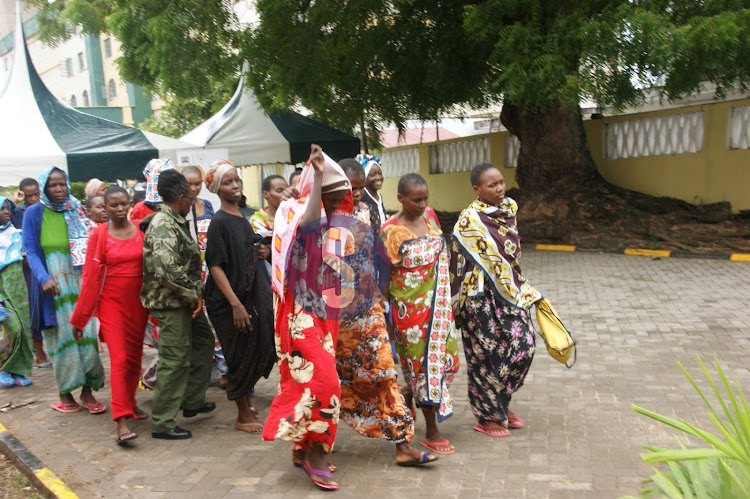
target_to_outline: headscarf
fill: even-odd
[[[38,180],[41,200],[45,207],[58,212],[62,212],[64,216],[68,232],[68,236],[70,247],[71,260],[74,268],[78,268],[82,267],[85,261],[85,256],[88,239],[92,224],[86,215],[83,206],[71,193],[70,181],[67,173],[58,167],[52,166],[43,171],[40,175]],[[52,203],[45,192],[47,183],[50,175],[55,170],[59,170],[64,176],[67,185],[68,195],[67,199],[61,203]]]
[[[105,183],[97,178],[93,178],[86,184],[85,189],[85,194],[87,200],[93,196],[96,195],[101,186]]]
[[[19,261],[23,259],[22,231],[14,227],[11,223],[9,218],[9,221],[0,227],[0,271],[13,262]],[[0,209],[7,202],[10,209],[10,202],[7,198],[0,196]]]
[[[463,210],[455,226],[452,237],[467,260],[468,267],[481,269],[501,296],[510,303],[527,310],[542,296],[522,275],[519,260],[521,251],[519,234],[516,223],[517,203],[506,196],[498,206],[489,205],[477,199],[467,208]],[[468,296],[475,294],[479,290],[465,289]],[[456,301],[462,304],[466,297],[462,293]]]
[[[376,165],[380,167],[382,172],[382,166],[380,162],[380,158],[378,156],[367,154],[360,154],[355,158],[360,162],[364,169],[365,174],[365,178],[367,178],[372,168]]]
[[[217,193],[224,175],[230,171],[235,169],[235,167],[228,159],[221,159],[213,162],[211,164],[206,172],[205,178],[204,182],[208,190],[213,193]]]
[[[146,195],[144,202],[154,205],[162,203],[162,200],[158,193],[157,186],[160,173],[170,169],[175,169],[170,159],[151,159],[144,169],[143,174],[146,179]]]

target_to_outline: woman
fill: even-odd
[[[103,195],[94,195],[87,199],[85,208],[86,212],[94,226],[98,226],[108,221],[108,215]]]
[[[533,359],[535,342],[529,308],[542,297],[523,277],[519,263],[520,253],[520,239],[516,223],[517,205],[513,199],[505,197],[505,183],[501,172],[492,165],[485,163],[473,167],[470,178],[478,199],[462,212],[454,228],[451,273],[455,276],[452,284],[456,319],[462,330],[464,350],[469,372],[469,400],[478,423],[473,429],[492,437],[504,437],[510,434],[508,429],[523,427],[524,421],[509,409],[512,394],[521,387]]]
[[[135,203],[128,216],[129,220],[136,221],[143,220],[156,211],[158,206],[164,203],[159,195],[157,187],[160,174],[165,171],[174,169],[172,162],[168,159],[151,159],[143,170],[143,174],[146,180],[143,201]],[[153,358],[151,363],[142,374],[141,382],[140,386],[145,390],[154,390],[156,383],[156,370],[158,363],[158,356]],[[159,329],[158,321],[150,316],[149,321],[150,337],[157,341]]]
[[[425,180],[417,174],[407,174],[399,180],[397,197],[403,208],[383,225],[381,235],[392,266],[389,289],[392,325],[395,329],[395,345],[407,383],[417,407],[421,407],[426,421],[426,437],[419,443],[433,452],[440,454],[452,454],[456,450],[440,432],[436,423],[452,416],[453,404],[447,389],[458,370],[457,342],[454,332],[450,298],[449,267],[449,253],[441,231],[424,216],[429,192]]]
[[[210,201],[202,199],[198,197],[202,189],[203,183],[203,175],[200,168],[191,165],[183,168],[181,172],[190,185],[190,196],[194,198],[195,202],[192,209],[194,219],[197,223],[202,220],[211,220],[215,212]]]
[[[127,418],[144,419],[149,416],[136,406],[135,393],[140,375],[144,333],[148,313],[140,301],[140,291],[143,279],[143,237],[136,224],[127,218],[131,200],[126,190],[118,185],[107,189],[104,199],[109,220],[92,231],[88,244],[83,275],[82,290],[70,320],[77,335],[85,328],[92,316],[98,317],[100,322],[100,335],[107,345],[110,358],[110,375],[112,418],[117,424],[117,445],[138,438],[129,428]]]
[[[79,201],[70,194],[70,186],[67,174],[53,165],[41,173],[39,180],[42,202],[29,207],[24,217],[23,228],[23,243],[32,275],[32,288],[30,294],[31,328],[42,329],[46,347],[53,363],[60,401],[51,404],[52,408],[63,413],[77,412],[82,409],[72,395],[73,390],[81,388],[80,400],[90,413],[99,414],[106,411],[106,406],[96,400],[92,393],[103,385],[104,374],[98,351],[97,335],[92,324],[76,334],[69,320],[81,289],[81,272],[85,259],[85,252],[91,225]]]
[[[273,229],[275,216],[281,202],[283,193],[289,186],[284,178],[279,175],[272,175],[263,179],[262,186],[262,194],[268,205],[267,207],[254,213],[250,220],[254,232],[263,238],[267,238],[269,242]]]
[[[174,168],[170,159],[151,159],[143,170],[143,174],[146,180],[145,195],[144,200],[135,204],[132,209],[129,215],[129,220],[140,220],[144,219],[155,211],[157,206],[162,203],[162,201],[157,191],[158,179],[161,172]]]
[[[188,223],[191,234],[198,244],[201,253],[202,265],[202,277],[205,282],[208,277],[208,268],[205,261],[208,229],[215,213],[211,202],[198,197],[202,189],[203,183],[203,173],[200,168],[191,165],[183,168],[181,172],[188,182],[190,189],[189,194],[195,201],[189,214],[185,217]],[[227,363],[218,338],[215,338],[215,345],[211,379],[220,379],[220,387],[226,390],[227,378]],[[222,164],[227,160],[215,160],[210,167]]]
[[[84,189],[86,199],[89,199],[95,196],[103,196],[107,188],[106,183],[102,181],[97,178],[92,178],[86,185]]]
[[[0,386],[27,386],[33,383],[28,377],[31,372],[34,360],[32,349],[32,337],[29,323],[28,296],[23,271],[23,257],[22,232],[11,225],[11,205],[9,200],[0,195],[0,304],[7,316],[0,321],[10,339],[11,349],[6,358],[0,358]]]
[[[403,467],[417,466],[437,461],[437,456],[419,451],[410,444],[414,434],[414,414],[407,408],[397,382],[397,374],[390,345],[383,308],[380,302],[381,292],[388,278],[389,264],[375,233],[371,230],[369,209],[361,200],[365,182],[364,170],[357,160],[348,157],[339,163],[351,183],[354,206],[354,222],[350,227],[354,240],[353,250],[346,253],[342,261],[354,271],[353,287],[357,290],[357,298],[342,311],[336,352],[337,368],[341,385],[341,418],[359,433],[367,437],[383,439],[396,444],[396,464]]]
[[[384,177],[378,157],[370,155],[360,155],[358,157],[364,169],[366,179],[365,188],[362,201],[368,206],[371,216],[371,226],[376,233],[379,233],[383,223],[387,220],[386,210],[383,202],[383,198],[378,191],[382,189]]]
[[[305,452],[303,465],[311,479],[321,489],[334,490],[340,487],[333,479],[326,455],[331,452],[338,424],[341,392],[336,368],[335,347],[337,341],[339,309],[330,305],[336,298],[329,293],[325,299],[322,282],[332,282],[336,274],[326,261],[334,262],[343,256],[341,250],[345,240],[343,227],[351,221],[352,199],[349,182],[339,166],[323,154],[319,146],[313,144],[310,159],[297,187],[300,198],[282,203],[275,224],[272,249],[273,264],[272,284],[277,300],[275,307],[275,340],[280,372],[280,392],[273,401],[263,432],[263,440],[281,439],[294,442],[293,452],[298,449]]]
[[[250,395],[257,381],[269,375],[275,362],[275,353],[273,323],[273,302],[267,274],[259,272],[259,260],[267,257],[270,252],[268,248],[259,244],[260,239],[252,230],[249,223],[241,213],[238,204],[241,198],[242,184],[236,169],[229,161],[211,165],[206,176],[206,187],[221,198],[221,209],[215,214],[208,231],[206,258],[209,274],[205,292],[205,302],[209,317],[219,339],[228,368],[226,390],[228,399],[236,402],[238,413],[234,426],[237,430],[259,434],[264,430]]]

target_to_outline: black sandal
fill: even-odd
[[[120,434],[116,440],[117,445],[122,445],[137,438],[138,436],[136,433],[132,432],[128,432],[126,433]]]

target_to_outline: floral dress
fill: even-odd
[[[468,370],[468,394],[473,413],[481,425],[494,423],[507,426],[509,405],[513,394],[522,386],[532,362],[535,350],[535,339],[529,309],[542,295],[522,276],[520,264],[520,239],[516,223],[517,204],[510,198],[506,198],[499,206],[487,205],[477,200],[461,213],[453,233],[451,266],[453,294],[456,321],[462,332],[464,349]]]
[[[263,432],[263,440],[279,439],[294,442],[293,450],[305,449],[315,442],[320,442],[325,453],[330,452],[334,443],[339,419],[341,392],[336,368],[335,349],[337,341],[339,321],[327,313],[325,301],[318,286],[330,272],[330,268],[323,262],[322,249],[324,244],[326,227],[318,231],[309,231],[296,237],[289,263],[290,271],[283,298],[276,297],[275,308],[275,339],[280,375],[280,391],[272,402]]]
[[[387,269],[387,262],[380,266],[378,259],[387,257],[378,251],[377,238],[370,225],[370,214],[367,205],[361,203],[354,213],[355,222],[350,228],[356,243],[342,260],[354,270],[355,280],[353,287],[358,290],[357,299],[346,311],[340,324],[336,354],[337,369],[341,385],[341,418],[361,435],[373,438],[381,438],[396,443],[412,441],[414,432],[414,421],[412,412],[406,407],[397,382],[397,374],[386,328],[384,312],[380,302],[380,271]]]
[[[439,229],[428,223],[429,234],[419,238],[392,216],[382,227],[381,236],[392,265],[389,288],[392,320],[397,333],[395,345],[406,380],[411,386],[417,407],[437,409],[438,422],[452,416],[453,404],[448,388],[458,370],[459,365],[456,336],[454,330],[449,277],[449,255],[445,241]]]

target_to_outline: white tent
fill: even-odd
[[[67,171],[72,181],[84,181],[94,177],[105,180],[141,178],[143,168],[149,160],[158,157],[176,160],[176,150],[195,146],[178,140],[143,131],[77,111],[55,97],[43,83],[29,56],[22,27],[20,10],[17,5],[13,66],[0,99],[0,185],[16,184],[25,177],[35,177],[46,167],[54,165]]]
[[[360,143],[358,138],[335,129],[293,112],[285,111],[275,111],[266,116],[258,103],[252,91],[245,87],[245,79],[243,76],[233,97],[219,112],[179,139],[206,148],[226,148],[229,152],[229,159],[238,166],[243,165],[278,163],[297,163],[306,161],[310,151],[310,144],[314,143],[319,144],[328,155],[334,158],[352,157],[359,153]]]

